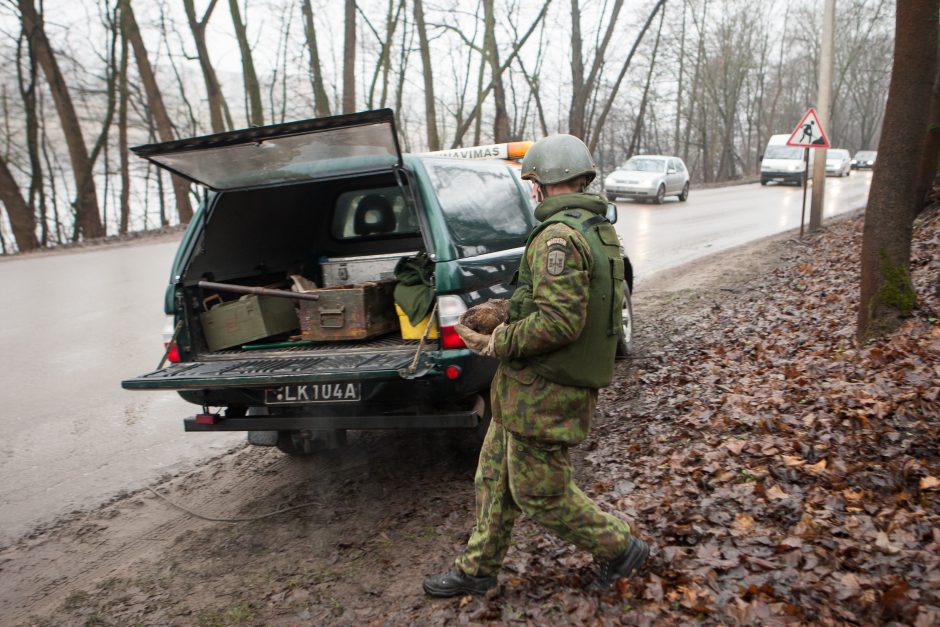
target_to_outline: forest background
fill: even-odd
[[[537,137],[566,131],[586,139],[603,173],[637,153],[670,153],[684,158],[696,183],[729,181],[755,174],[768,136],[790,132],[816,97],[823,3],[810,0],[753,3],[745,0],[290,0],[261,2],[174,0],[147,2],[128,0],[0,0],[0,250],[3,254],[188,222],[198,201],[197,189],[129,156],[127,146],[240,128],[383,107],[394,109],[404,151],[413,152]],[[838,4],[829,134],[834,148],[876,149],[891,74],[895,4],[889,0],[841,0]]]

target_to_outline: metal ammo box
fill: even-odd
[[[299,315],[303,339],[325,341],[366,339],[398,330],[399,324],[394,304],[394,288],[396,280],[388,280],[313,290],[320,298],[315,301],[300,301]]]
[[[321,258],[320,263],[323,275],[323,286],[328,288],[349,285],[360,284],[371,281],[380,281],[394,278],[394,270],[397,263],[401,258],[415,255],[417,252],[409,252],[390,255],[379,255],[347,257]]]
[[[203,304],[207,310],[200,314],[200,320],[209,350],[215,351],[295,330],[300,326],[294,300],[282,298],[251,295],[246,295],[236,300],[224,302],[216,295],[206,299]],[[208,305],[214,298],[220,302],[209,310]]]

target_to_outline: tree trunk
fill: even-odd
[[[121,0],[122,23],[125,36],[133,49],[138,71],[146,93],[149,107],[152,114],[158,135],[161,141],[173,141],[175,137],[172,124],[165,106],[136,21],[130,0]],[[172,174],[171,178],[174,191],[179,222],[185,224],[191,220],[193,212],[189,196],[189,183],[180,177]]]
[[[129,61],[129,53],[127,36],[122,27],[121,40],[121,57],[118,80],[118,145],[120,156],[120,176],[121,182],[119,208],[119,233],[123,235],[129,231],[130,209],[129,199],[130,195],[129,157],[128,146],[128,110],[129,94],[127,76]]]
[[[331,116],[331,110],[328,96],[324,86],[316,34],[314,25],[312,8],[309,0],[302,0],[302,9],[304,20],[304,28],[309,57],[309,64],[310,78],[314,96],[314,106],[317,117]]]
[[[939,0],[924,0],[920,2],[898,2],[897,9],[893,67],[878,153],[878,166],[874,172],[865,219],[861,260],[861,290],[857,334],[859,342],[886,335],[896,329],[917,304],[910,275],[910,261],[913,220],[919,210],[922,199],[915,196],[917,169],[923,154],[929,111],[924,104],[930,101],[936,74]]]
[[[418,33],[424,77],[426,118],[428,145],[429,150],[434,151],[442,149],[438,133],[432,68],[423,8],[422,0],[413,0],[415,21],[416,28]]]
[[[249,125],[256,126],[262,126],[264,122],[263,108],[259,82],[254,67],[252,53],[247,37],[246,24],[242,22],[238,4],[238,0],[228,0],[234,28],[238,42],[241,56],[244,84],[249,105],[248,118]]]
[[[217,3],[217,0],[211,0],[201,20],[197,20],[193,0],[183,0],[184,7],[197,50],[197,56],[202,72],[206,88],[212,131],[216,133],[223,132],[227,129],[223,115],[224,106],[224,97],[210,58],[205,33],[207,23]]]
[[[50,87],[67,145],[73,174],[76,184],[76,196],[74,204],[76,216],[76,234],[86,238],[100,237],[104,234],[98,210],[98,203],[95,183],[93,178],[84,174],[92,170],[92,163],[85,144],[81,126],[68,89],[43,28],[42,19],[37,12],[31,0],[18,0],[23,22],[23,27],[32,45],[39,63],[42,68]]]
[[[495,108],[494,125],[494,142],[499,143],[509,141],[510,137],[509,121],[506,106],[506,102],[495,32],[495,17],[493,0],[483,0],[484,10],[484,50],[492,72],[492,77]]]
[[[356,111],[356,87],[355,83],[356,75],[356,0],[345,0],[345,21],[343,75],[343,113],[352,113]]]
[[[5,206],[18,250],[22,252],[35,249],[39,246],[35,231],[35,218],[21,193],[20,189],[1,154],[0,155],[0,201]]]

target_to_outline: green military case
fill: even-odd
[[[238,299],[218,304],[199,315],[209,351],[221,350],[256,340],[297,330],[299,326],[295,300],[277,297],[250,295],[245,295]]]
[[[361,340],[399,330],[399,324],[394,305],[394,292],[395,280],[381,281],[313,290],[310,292],[318,294],[319,299],[314,301],[305,300],[300,302],[299,315],[303,340],[326,341]]]

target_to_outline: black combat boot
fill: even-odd
[[[477,577],[466,574],[456,567],[452,567],[447,573],[431,576],[424,580],[423,589],[428,595],[436,597],[450,597],[469,594],[481,595],[497,584],[497,577]]]
[[[601,561],[597,579],[588,586],[588,590],[605,590],[610,588],[618,579],[629,576],[635,571],[642,567],[649,555],[649,546],[643,541],[636,537],[631,537],[629,544],[620,556],[610,561]]]

